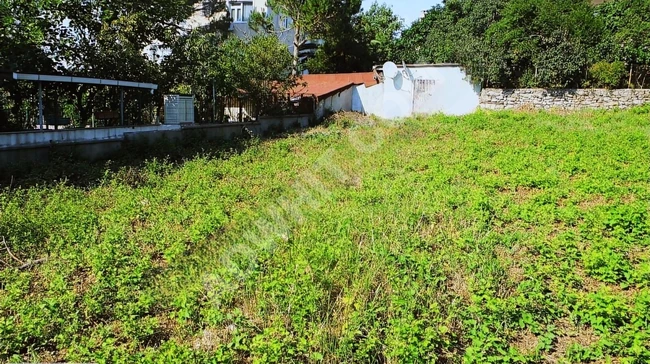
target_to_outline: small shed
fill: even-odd
[[[300,80],[298,85],[291,91],[292,98],[311,98],[315,101],[314,110],[316,118],[320,119],[330,112],[349,111],[353,110],[353,90],[355,86],[361,85],[369,87],[377,85],[379,82],[374,72],[361,72],[359,73],[325,74],[315,74],[303,75]]]
[[[195,123],[194,112],[194,96],[190,95],[164,95],[164,102],[165,124],[172,125],[191,123]]]

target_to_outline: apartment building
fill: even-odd
[[[293,51],[293,40],[294,32],[292,26],[292,21],[289,17],[279,14],[273,13],[266,3],[266,0],[227,0],[226,3],[227,14],[223,13],[210,16],[202,2],[195,3],[195,13],[187,22],[188,28],[194,28],[207,25],[212,20],[216,17],[230,16],[232,20],[230,31],[237,36],[243,38],[255,36],[255,31],[249,27],[249,20],[254,11],[272,18],[272,22],[274,27],[274,31],[282,43],[286,44],[290,51]]]

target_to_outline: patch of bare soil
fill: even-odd
[[[565,358],[569,348],[575,344],[578,344],[584,347],[588,347],[594,345],[599,341],[599,337],[592,328],[581,326],[577,326],[565,318],[555,323],[559,333],[558,337],[554,346],[555,350],[544,357],[545,362],[550,363],[556,363],[561,362]]]
[[[528,202],[543,192],[543,190],[539,188],[534,188],[521,186],[517,186],[514,192],[510,192],[515,203],[522,204]]]
[[[512,250],[499,246],[495,248],[495,253],[498,259],[505,268],[507,276],[511,283],[515,287],[525,280],[525,271],[523,267],[527,261],[527,253],[528,249],[524,246],[515,246]]]
[[[77,270],[74,276],[75,278],[73,285],[74,294],[78,296],[85,294],[95,282],[95,278],[91,271],[85,269]]]
[[[512,345],[516,350],[522,354],[527,356],[535,353],[539,344],[539,338],[529,330],[525,330],[518,333],[515,339],[512,343]]]
[[[463,302],[470,302],[471,298],[471,295],[469,287],[468,280],[459,270],[457,270],[450,274],[446,284],[448,291],[461,298]]]
[[[597,194],[595,195],[591,195],[586,199],[582,201],[577,204],[578,208],[582,209],[583,210],[588,210],[592,209],[596,207],[603,206],[607,205],[608,201],[604,196]]]

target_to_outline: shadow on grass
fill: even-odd
[[[234,155],[240,154],[253,144],[257,138],[245,136],[230,140],[218,139],[208,139],[205,135],[198,134],[185,137],[179,141],[163,138],[152,143],[144,141],[133,141],[123,142],[121,150],[101,160],[91,161],[84,160],[78,156],[53,147],[50,151],[49,161],[45,163],[38,163],[32,162],[13,165],[0,169],[0,190],[4,189],[27,188],[39,185],[46,186],[62,183],[81,188],[90,188],[98,185],[108,179],[119,178],[128,184],[137,185],[138,172],[150,161],[155,159],[172,165],[174,169],[181,168],[185,161],[201,157],[205,157],[217,159],[226,159]],[[295,129],[284,132],[275,129],[260,139],[278,139],[301,130]]]

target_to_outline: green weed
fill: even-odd
[[[0,361],[131,363],[304,362],[436,362],[463,363],[613,362],[642,363],[650,361],[650,157],[650,124],[646,107],[627,111],[561,113],[537,112],[480,112],[463,117],[438,116],[413,118],[394,123],[348,115],[337,116],[325,125],[273,139],[242,141],[225,145],[199,139],[185,146],[168,143],[143,150],[134,144],[132,153],[108,163],[86,164],[65,159],[56,162],[55,171],[25,174],[0,193]]]

